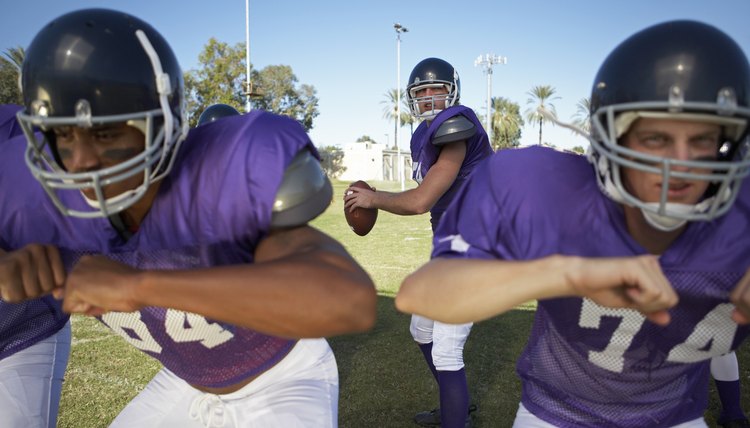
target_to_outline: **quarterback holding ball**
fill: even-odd
[[[472,109],[459,104],[460,94],[460,80],[457,72],[451,64],[440,58],[426,58],[417,64],[410,75],[406,90],[411,113],[416,118],[422,121],[412,136],[410,147],[413,164],[413,178],[419,186],[403,192],[392,193],[351,186],[345,192],[345,210],[350,211],[365,208],[381,209],[399,215],[414,215],[430,212],[432,229],[436,228],[442,215],[457,192],[479,162],[491,155],[492,151],[487,134]],[[419,413],[413,418],[416,423],[423,426],[463,427],[470,426],[468,389],[465,376],[462,352],[471,324],[456,326],[433,324],[432,320],[415,315],[412,320],[410,329],[440,387],[441,408]]]

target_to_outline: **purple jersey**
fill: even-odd
[[[0,300],[0,360],[28,347],[54,334],[64,326],[69,317],[61,311],[61,303],[50,296],[46,296],[41,298],[14,304],[7,303]],[[8,154],[19,153],[26,145],[22,138],[9,142],[11,138],[21,135],[22,131],[17,121],[15,115],[22,107],[14,105],[0,105],[0,146],[4,155],[0,162],[0,188],[3,194],[2,205],[3,215],[13,216],[17,214],[9,212],[10,206],[7,201],[12,187],[16,185],[18,178],[8,164],[23,165],[23,158]],[[5,252],[15,249],[9,245],[8,237],[11,226],[4,222],[0,222],[0,246]],[[27,171],[23,171],[21,182],[32,177]]]
[[[0,217],[1,230],[11,233],[2,237],[3,246],[12,249],[30,242],[50,243],[58,246],[68,271],[83,254],[96,253],[140,269],[189,269],[232,264],[252,263],[256,246],[269,232],[273,204],[286,167],[300,150],[309,149],[317,156],[317,152],[300,125],[291,119],[258,111],[229,118],[192,129],[177,155],[173,170],[164,180],[147,216],[143,220],[138,231],[127,241],[123,241],[107,219],[84,219],[62,216],[27,171],[22,158],[25,143],[20,139],[11,140],[11,155],[3,165],[10,170],[0,185],[6,190],[12,175],[12,191]],[[136,313],[106,313],[100,320],[133,345],[156,358],[167,368],[189,383],[213,387],[230,385],[267,369],[285,356],[295,342],[212,320],[199,315],[157,307],[147,307]],[[75,209],[87,209],[81,193],[68,191],[62,196],[67,204]]]
[[[410,146],[413,165],[413,179],[420,184],[431,167],[436,163],[442,148],[431,143],[437,129],[447,120],[458,115],[466,116],[476,127],[477,131],[475,135],[467,140],[466,154],[455,181],[452,185],[435,204],[431,210],[431,220],[434,230],[442,214],[452,200],[457,190],[468,177],[478,163],[485,158],[491,155],[492,151],[487,134],[472,109],[461,105],[451,107],[441,112],[431,121],[423,121],[417,128],[412,137]]]
[[[541,419],[561,427],[667,427],[701,417],[707,405],[709,358],[734,350],[748,334],[748,328],[736,325],[730,317],[733,306],[727,298],[750,265],[750,200],[750,183],[746,183],[730,212],[711,222],[692,222],[659,259],[663,271],[679,295],[679,304],[669,312],[673,321],[663,328],[648,321],[635,310],[605,308],[582,298],[559,298],[539,301],[528,343],[516,366],[523,385],[522,398],[523,405]],[[555,254],[595,257],[633,256],[647,253],[627,232],[622,208],[599,191],[593,168],[583,156],[537,147],[501,151],[481,165],[447,211],[434,239],[433,257],[456,257],[517,260],[535,259]]]

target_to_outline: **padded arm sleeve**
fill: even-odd
[[[307,223],[325,211],[332,199],[333,191],[331,183],[317,160],[309,150],[304,149],[296,155],[284,173],[282,182],[278,189],[272,211],[271,228],[287,228],[301,226]]]
[[[469,139],[477,133],[477,129],[474,123],[462,115],[458,115],[443,122],[436,131],[432,140],[432,144],[436,146],[440,146],[451,143]]]

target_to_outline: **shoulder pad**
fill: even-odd
[[[282,182],[278,189],[272,211],[271,228],[286,228],[304,225],[322,213],[331,203],[333,191],[330,181],[321,167],[319,162],[308,149],[304,149],[297,154],[284,172]]]
[[[458,115],[448,119],[441,124],[435,133],[431,142],[433,145],[440,146],[451,143],[466,140],[474,136],[477,131],[475,124],[463,115]]]

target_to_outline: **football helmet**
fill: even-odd
[[[677,229],[688,221],[713,219],[726,213],[736,198],[740,185],[750,168],[747,132],[750,115],[750,67],[746,56],[736,42],[715,27],[693,21],[671,21],[650,27],[635,34],[616,47],[605,60],[596,76],[591,93],[591,145],[589,159],[594,164],[601,190],[615,201],[640,208],[652,226],[665,231]],[[632,123],[640,117],[698,121],[720,124],[723,133],[715,160],[680,160],[650,155],[618,145],[618,138],[625,134]],[[631,168],[663,176],[659,202],[648,202],[635,197],[623,184],[621,167]],[[694,205],[671,203],[667,200],[670,178],[709,182],[709,189],[701,201]]]
[[[406,89],[406,97],[411,113],[415,118],[420,119],[432,120],[442,109],[435,109],[435,101],[444,99],[446,108],[458,104],[460,97],[460,81],[458,73],[450,63],[438,58],[426,58],[418,63],[411,72]],[[425,89],[430,87],[445,87],[449,93],[442,95],[417,97],[416,92],[422,89]],[[433,109],[420,112],[419,103],[430,103]]]
[[[110,216],[129,207],[141,198],[152,183],[160,179],[170,171],[175,153],[188,131],[183,98],[183,76],[176,58],[167,42],[151,25],[126,13],[103,9],[84,9],[60,16],[41,29],[28,47],[22,67],[21,80],[25,108],[17,115],[28,141],[25,159],[32,174],[42,185],[60,211],[66,215],[85,218]],[[59,126],[96,127],[111,123],[125,123],[139,129],[145,135],[145,149],[135,157],[111,167],[83,172],[66,172],[57,152],[53,128]],[[97,200],[84,198],[95,210],[77,210],[67,206],[59,195],[60,191],[93,189]],[[108,198],[104,196],[103,187],[142,174],[142,184],[134,189]],[[41,130],[41,135],[34,133],[35,128]]]
[[[235,108],[229,105],[220,103],[218,104],[214,104],[206,108],[201,114],[198,119],[197,126],[210,122],[217,120],[224,117],[238,115],[240,114]]]

